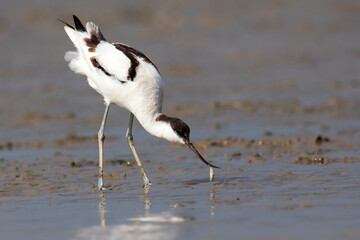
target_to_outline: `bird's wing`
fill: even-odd
[[[96,60],[99,66],[97,67],[104,71],[106,75],[112,76],[116,78],[121,82],[132,81],[133,79],[133,75],[129,72],[134,70],[136,74],[136,68],[139,63],[137,59],[137,64],[135,67],[131,59],[136,57],[134,56],[127,56],[124,52],[117,49],[114,44],[105,41],[101,41],[97,46],[95,50],[95,54]]]
[[[130,81],[134,81],[135,78],[139,69],[147,69],[151,71],[155,74],[159,73],[157,68],[147,56],[141,52],[135,49],[124,44],[118,43],[110,43],[105,41],[101,41],[96,48],[96,59],[101,66],[108,73],[123,82]]]
[[[74,71],[81,74],[90,75],[89,71],[94,71],[101,72],[106,75],[117,79],[121,82],[134,81],[135,78],[139,69],[144,69],[152,71],[155,76],[159,74],[158,70],[148,57],[147,57],[141,52],[129,46],[119,43],[108,43],[97,25],[91,22],[88,22],[85,27],[75,15],[73,16],[75,27],[72,26],[61,20],[59,20],[65,24],[65,30],[71,40],[74,44],[78,51],[71,51],[66,54],[65,58],[69,63],[70,68]]]

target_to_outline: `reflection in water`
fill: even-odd
[[[99,192],[100,201],[99,202],[99,206],[100,226],[96,226],[80,229],[77,235],[74,239],[120,239],[124,240],[131,239],[151,240],[156,239],[162,240],[163,239],[169,240],[178,238],[180,234],[179,227],[181,223],[194,219],[194,217],[183,217],[174,215],[172,212],[165,211],[160,213],[150,213],[151,206],[151,202],[148,196],[150,189],[149,187],[144,189],[142,196],[144,207],[144,211],[140,216],[127,218],[123,219],[126,223],[116,225],[106,226],[106,214],[109,209],[106,209],[106,203],[104,191]],[[215,216],[215,205],[216,203],[214,186],[209,191],[210,205],[209,211],[211,216]]]
[[[106,207],[105,203],[106,204],[103,190],[100,190],[99,195],[100,199],[99,206],[100,219],[101,227],[105,227],[106,225],[106,219],[105,215],[106,211]]]
[[[105,197],[104,192],[103,190],[100,190],[99,195],[100,199],[99,206],[100,222],[100,226],[102,227],[106,227],[106,215],[105,217],[106,211],[106,201]],[[144,216],[146,216],[149,214],[149,210],[151,206],[151,203],[147,196],[148,192],[149,192],[150,186],[144,188],[144,192],[142,196],[144,203]]]
[[[100,226],[96,226],[80,229],[77,235],[74,239],[120,239],[125,240],[129,239],[154,240],[152,239],[167,240],[176,239],[179,234],[179,226],[177,224],[193,218],[180,217],[176,216],[169,212],[163,212],[156,214],[150,213],[151,202],[148,196],[149,188],[144,188],[144,192],[142,195],[144,206],[144,211],[141,216],[125,219],[128,223],[110,226],[106,226],[106,202],[103,190],[99,192],[100,201],[99,204]]]
[[[151,214],[147,216],[133,218],[129,219],[134,221],[141,222],[145,222],[152,223],[150,222],[163,223],[178,223],[183,222],[187,220],[191,220],[193,218],[186,218],[172,215],[170,212],[163,212],[159,214]]]
[[[144,205],[144,215],[147,215],[149,212],[150,206],[151,208],[151,203],[147,196],[148,193],[151,186],[146,186],[148,187],[144,187],[144,192],[142,196],[143,197]]]
[[[169,224],[162,222],[155,222],[151,223],[145,222],[139,222],[135,221],[135,222],[127,224],[122,224],[104,227],[96,226],[80,229],[74,239],[79,240],[86,240],[90,239],[97,240],[95,239],[130,240],[138,239],[141,240],[168,240],[177,239],[179,235],[179,229],[178,224]]]
[[[210,199],[211,203],[210,208],[210,214],[211,216],[215,216],[215,193],[214,188],[213,186],[210,192]]]

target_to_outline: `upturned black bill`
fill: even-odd
[[[194,146],[191,142],[185,142],[186,145],[199,157],[201,161],[202,161],[207,165],[214,168],[220,168],[218,167],[214,165],[213,165],[204,159]]]

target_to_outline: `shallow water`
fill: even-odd
[[[26,2],[4,1],[0,13],[0,82],[0,230],[2,239],[238,239],[359,239],[360,209],[359,151],[360,127],[359,121],[360,59],[360,4],[356,1],[228,1],[215,1],[139,1],[101,1],[63,1],[58,3]],[[72,74],[63,59],[64,52],[73,49],[57,18],[70,22],[73,12],[85,21],[92,20],[98,23],[107,39],[127,43],[143,51],[156,63],[166,82],[164,113],[182,118],[190,125],[193,142],[207,159],[222,168],[215,171],[215,182],[209,182],[209,169],[186,148],[149,136],[136,121],[134,128],[135,144],[153,186],[147,190],[142,188],[142,179],[125,138],[129,113],[115,106],[111,107],[105,133],[105,185],[109,188],[101,196],[96,189],[97,177],[97,133],[104,108],[101,97],[88,87],[84,77]]]

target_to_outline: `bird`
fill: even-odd
[[[105,109],[98,134],[99,160],[98,189],[104,191],[103,168],[103,149],[105,138],[104,131],[109,110],[110,105],[113,104],[126,109],[130,112],[130,117],[126,133],[126,137],[135,159],[140,169],[144,183],[143,187],[150,187],[151,183],[140,160],[135,148],[132,131],[134,116],[145,130],[152,135],[156,137],[165,139],[171,142],[183,144],[190,148],[204,164],[210,167],[210,181],[214,180],[214,173],[213,168],[220,168],[205,160],[195,147],[190,140],[190,128],[184,121],[178,118],[165,115],[162,111],[162,107],[164,92],[164,81],[158,69],[152,61],[144,54],[140,51],[127,45],[118,42],[114,43],[108,42],[96,24],[92,22],[87,22],[85,27],[77,16],[73,15],[74,26],[60,20],[64,25],[64,29],[74,46],[76,51],[67,51],[64,58],[68,64],[69,68],[77,74],[86,75],[89,86],[103,96]]]

